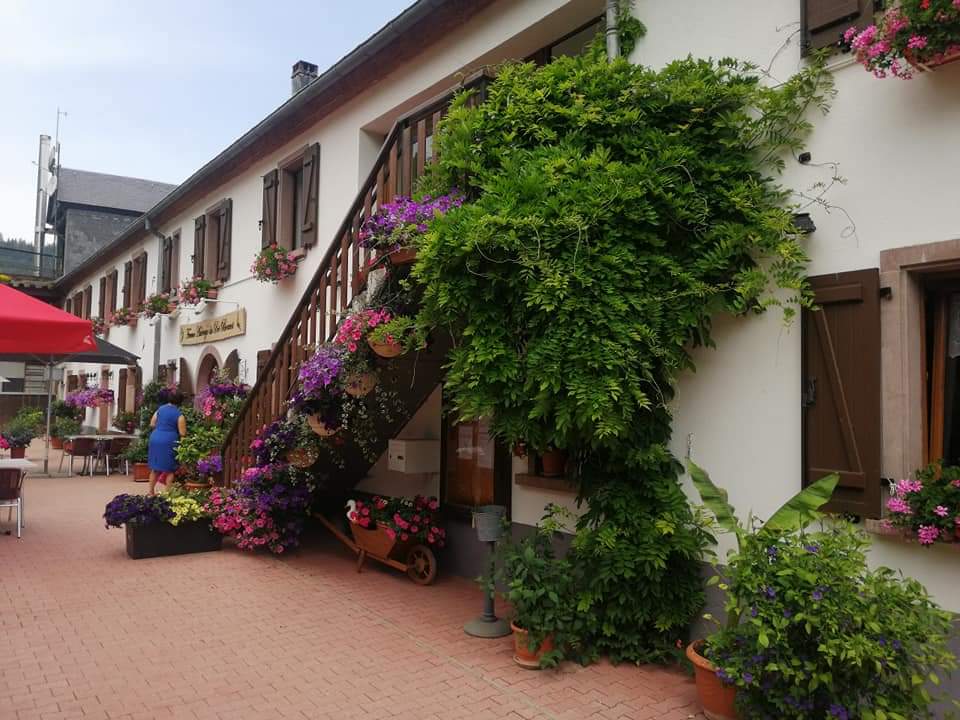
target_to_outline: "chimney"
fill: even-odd
[[[295,95],[317,78],[318,74],[318,65],[301,60],[293,65],[291,79],[291,94]]]

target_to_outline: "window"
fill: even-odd
[[[467,423],[450,423],[444,419],[444,452],[441,489],[441,501],[456,512],[465,514],[470,508],[487,504],[500,504],[509,508],[512,482],[510,454],[491,437],[487,421],[483,420]]]
[[[844,30],[854,25],[862,29],[871,23],[873,16],[874,0],[801,0],[801,21],[802,53],[805,55],[814,50],[832,46],[838,47]]]
[[[281,162],[280,167],[264,176],[261,234],[262,248],[274,243],[289,250],[308,247],[316,243],[318,216],[319,144],[313,144],[295,156]]]
[[[230,275],[232,235],[232,200],[228,198],[208,209],[205,215],[195,218],[193,265],[194,276],[202,277],[209,280],[226,281]]]
[[[148,264],[148,256],[146,252],[143,252],[132,259],[131,266],[130,294],[127,299],[132,304],[131,309],[139,309],[146,299]]]
[[[940,459],[950,465],[960,464],[960,346],[960,274],[933,274],[923,277],[923,293],[921,309],[923,320],[922,358],[925,381],[921,400],[923,455],[925,463]]]
[[[584,52],[597,34],[603,31],[604,22],[602,17],[598,17],[529,55],[526,59],[539,65],[545,65],[557,57],[570,56],[578,56]]]
[[[72,314],[72,298],[68,298],[65,300],[64,305],[64,311]]]
[[[106,276],[100,278],[99,284],[98,301],[98,318],[105,318],[106,308],[107,280]]]
[[[107,290],[106,313],[111,314],[117,310],[118,285],[118,271],[115,269],[108,275]]]
[[[178,272],[180,241],[180,231],[178,230],[170,236],[161,239],[161,263],[159,287],[160,292],[169,293],[176,289],[178,282]]]
[[[90,319],[92,311],[92,285],[88,285],[84,290],[82,294],[82,312],[81,316],[85,319]]]

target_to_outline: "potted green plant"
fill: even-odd
[[[149,439],[144,435],[133,440],[124,453],[124,458],[130,462],[133,466],[133,480],[139,482],[144,482],[148,480],[150,471],[148,465]]]
[[[508,531],[498,545],[498,559],[495,577],[505,588],[503,595],[513,608],[512,628],[514,643],[514,661],[523,668],[534,669],[556,665],[562,658],[563,633],[570,623],[575,606],[573,582],[574,568],[568,559],[557,557],[552,542],[558,526],[549,518],[538,526],[534,532],[519,540],[514,540]]]
[[[65,438],[80,434],[82,427],[81,422],[72,417],[57,417],[52,419],[51,426],[51,447],[55,449],[62,449]]]
[[[199,276],[183,281],[178,291],[179,302],[184,305],[194,305],[205,299],[216,299],[218,296],[218,289],[214,287],[212,282]]]
[[[934,695],[923,685],[927,679],[938,686],[941,673],[955,669],[956,661],[946,647],[951,628],[951,615],[937,608],[919,582],[898,577],[888,569],[869,570],[866,560],[867,541],[863,533],[837,518],[817,532],[804,532],[807,525],[821,517],[819,508],[828,501],[839,477],[828,475],[792,498],[764,524],[752,523],[747,528],[738,522],[724,492],[715,486],[704,472],[691,464],[691,478],[720,527],[734,533],[738,544],[715,580],[726,593],[726,622],[701,645],[687,651],[697,669],[698,693],[704,680],[718,681],[736,692],[736,707],[742,717],[811,718],[930,718]],[[697,657],[712,664],[706,669]],[[727,715],[705,714],[709,717],[734,717]]]
[[[180,440],[175,451],[176,458],[183,471],[182,475],[188,483],[195,485],[204,485],[209,484],[207,478],[214,473],[212,469],[214,465],[219,465],[222,471],[222,463],[218,454],[225,434],[225,429],[222,425],[215,423],[193,425],[188,434]],[[216,454],[216,460],[211,460],[211,456]]]
[[[111,324],[114,326],[126,326],[132,328],[136,326],[138,319],[138,315],[134,310],[127,308],[119,308],[112,313]]]
[[[43,422],[44,416],[42,410],[30,407],[23,407],[17,413],[0,432],[10,448],[11,458],[24,458],[26,449],[34,438],[38,436],[43,430]]]
[[[378,356],[386,358],[396,357],[406,352],[413,338],[414,322],[412,317],[405,315],[394,315],[390,319],[371,328],[367,335],[367,342],[371,348]]]
[[[171,297],[170,293],[154,293],[149,296],[140,307],[141,314],[148,318],[152,318],[158,315],[165,315],[169,314],[175,310],[178,302],[176,297]]]
[[[116,413],[112,423],[113,427],[125,433],[133,433],[137,427],[138,418],[135,413],[126,411],[121,411]]]

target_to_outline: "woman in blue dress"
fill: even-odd
[[[158,479],[168,487],[177,467],[175,449],[178,441],[187,434],[186,421],[179,407],[183,401],[183,395],[178,391],[172,391],[168,396],[166,403],[160,406],[151,419],[152,430],[149,440],[148,464],[150,470],[148,495],[154,495]]]

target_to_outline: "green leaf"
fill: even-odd
[[[812,522],[823,516],[818,509],[829,501],[839,481],[839,474],[833,473],[822,478],[795,495],[776,511],[773,515],[764,525],[764,529],[782,532],[794,532],[802,529]]]
[[[729,532],[738,533],[740,529],[733,507],[729,504],[727,492],[713,483],[706,472],[692,461],[688,461],[688,468],[692,481],[698,492],[704,505],[713,513],[720,527]]]

